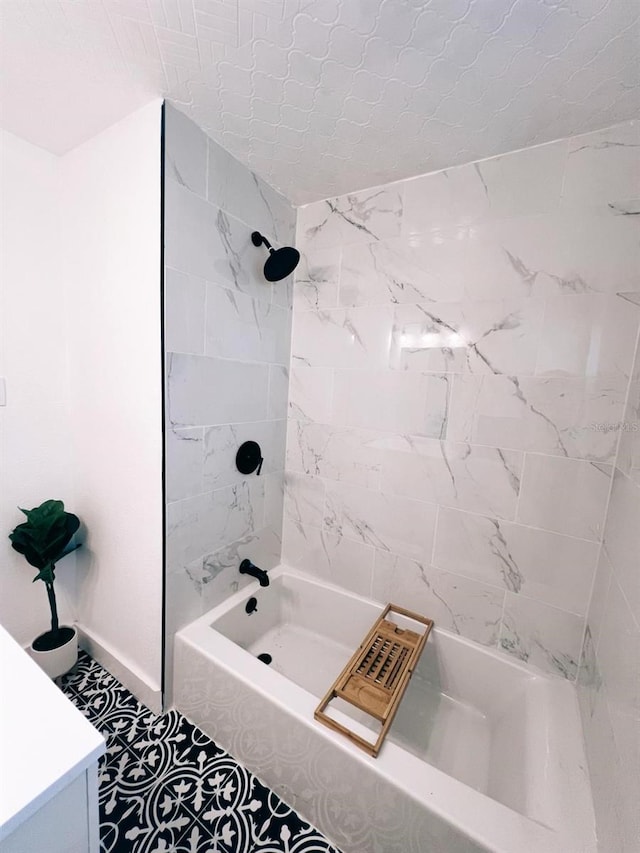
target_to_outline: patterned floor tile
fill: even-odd
[[[303,820],[298,814],[176,710],[158,716],[143,706],[110,674],[82,652],[77,667],[59,682],[66,695],[103,734],[107,742],[107,752],[99,765],[99,791],[102,853],[340,853],[320,833]]]

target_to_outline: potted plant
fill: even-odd
[[[51,612],[51,629],[40,635],[32,643],[30,649],[31,656],[52,679],[69,671],[77,662],[77,630],[73,627],[59,625],[56,597],[54,587],[56,562],[80,546],[70,543],[80,524],[78,517],[65,511],[63,502],[58,500],[48,500],[31,510],[21,509],[28,521],[18,524],[9,536],[13,548],[24,556],[28,562],[39,570],[33,581],[42,580],[45,585]]]

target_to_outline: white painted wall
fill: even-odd
[[[22,646],[50,627],[49,608],[43,583],[31,584],[37,571],[9,546],[8,533],[25,519],[16,506],[31,508],[49,498],[63,498],[69,510],[78,512],[73,485],[67,392],[66,320],[63,293],[65,277],[61,268],[59,217],[59,158],[8,133],[0,131],[0,375],[7,378],[7,406],[0,409],[0,621]],[[61,621],[74,621],[76,557],[70,554],[58,567],[56,588]]]
[[[6,535],[22,518],[15,505],[31,507],[49,497],[59,497],[84,521],[83,548],[58,566],[61,617],[79,623],[88,648],[145,702],[159,708],[162,640],[162,489],[160,257],[161,100],[155,100],[60,159],[9,134],[2,134],[2,279],[0,376],[7,376],[8,406],[0,409],[1,442],[0,483],[0,620],[22,645],[49,626],[45,590],[30,586],[35,572],[11,548]]]
[[[161,374],[161,170],[160,166],[161,100],[155,100],[62,158],[64,203],[69,215],[66,223],[70,380],[76,499],[87,529],[84,547],[78,556],[78,618],[96,656],[114,658],[127,669],[116,673],[148,703],[159,698],[161,676],[162,576],[162,485]]]

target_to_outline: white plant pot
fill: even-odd
[[[33,642],[30,647],[30,655],[49,677],[53,679],[58,677],[64,674],[73,668],[77,660],[78,654],[78,636],[76,628],[71,626],[61,626],[64,627],[70,627],[73,632],[73,636],[64,644],[54,649],[43,651],[39,651],[33,648]]]

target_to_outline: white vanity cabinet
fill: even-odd
[[[0,853],[99,853],[99,837],[97,761],[106,749],[104,739],[4,629],[0,626]]]

